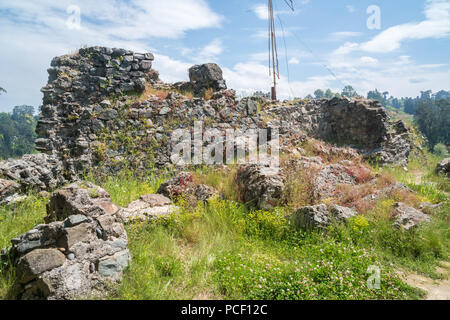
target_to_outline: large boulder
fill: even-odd
[[[285,186],[284,183],[284,178],[278,168],[255,164],[249,164],[241,167],[238,171],[236,177],[236,182],[242,201],[251,207],[259,209],[267,210],[271,209],[280,204]]]
[[[178,207],[172,205],[172,201],[168,198],[163,195],[159,194],[149,194],[141,197],[137,200],[129,204],[130,205],[126,208],[121,209],[118,213],[121,219],[125,222],[142,221],[150,219],[154,219],[160,217],[172,214],[178,210]]]
[[[414,208],[407,206],[402,203],[397,203],[395,206],[393,217],[395,221],[393,225],[397,228],[401,228],[407,230],[414,228],[423,223],[428,222],[431,220],[429,216],[418,210]]]
[[[218,91],[227,89],[226,83],[223,78],[223,74],[221,68],[217,64],[213,63],[209,63],[205,64],[192,66],[189,70],[189,75],[190,81],[194,88],[194,92],[199,92],[208,89],[213,89],[214,91]]]
[[[166,197],[173,199],[189,193],[193,193],[194,187],[194,179],[192,174],[188,172],[180,172],[177,176],[161,184],[157,192],[158,194],[162,194]]]
[[[47,206],[47,213],[46,222],[57,221],[63,220],[72,215],[83,215],[95,218],[106,213],[113,215],[121,208],[112,202],[108,193],[103,189],[88,182],[77,182],[54,192],[50,202]]]
[[[328,206],[325,204],[320,204],[313,206],[308,206],[300,208],[294,213],[289,216],[289,218],[294,224],[303,229],[325,229],[329,226],[334,222],[344,222],[358,214],[354,209],[349,208],[340,206],[333,204]]]
[[[124,270],[128,265],[131,259],[128,247],[128,240],[126,232],[116,212],[118,207],[112,203],[106,191],[88,183],[78,183],[56,191],[50,200],[46,221],[54,221],[47,224],[42,224],[16,238],[11,240],[12,246],[10,252],[17,270],[20,299],[54,299],[59,300],[101,297],[106,294],[108,285],[120,281]]]
[[[0,205],[10,203],[15,196],[17,192],[19,192],[21,188],[19,184],[13,181],[8,180],[0,179]]]
[[[197,184],[194,180],[194,176],[189,172],[179,172],[176,176],[169,180],[161,184],[157,192],[157,193],[174,200],[182,198],[194,206],[197,201],[206,201],[213,197],[218,195],[218,191],[212,187],[202,184]]]
[[[447,159],[444,159],[440,162],[437,165],[437,172],[438,172],[445,175],[450,176],[450,158],[445,158]]]

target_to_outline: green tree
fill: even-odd
[[[450,91],[448,91],[442,90],[438,92],[433,95],[433,99],[438,100],[446,99],[450,99]]]
[[[315,98],[317,99],[321,99],[325,97],[325,92],[324,94],[323,90],[319,89],[317,89],[314,93]]]
[[[346,86],[345,86],[341,94],[343,96],[350,98],[357,97],[358,95],[356,91],[352,86],[348,85]]]
[[[400,100],[397,98],[393,98],[392,101],[392,106],[397,109],[401,109],[402,108],[402,104]]]
[[[33,115],[34,113],[34,108],[30,106],[16,106],[11,114],[7,113],[0,113],[0,157],[5,159],[12,157],[19,157],[25,154],[33,153],[35,150],[35,143],[36,135],[35,131],[37,120]]]
[[[414,119],[419,129],[428,139],[432,148],[439,142],[446,144],[448,146],[450,143],[450,131],[447,129],[450,128],[450,100],[441,100],[437,101],[421,99],[418,104]]]
[[[332,91],[331,89],[327,89],[325,93],[325,98],[328,99],[332,99],[335,95]]]
[[[404,112],[410,114],[415,115],[419,100],[417,97],[416,99],[410,98],[405,98],[404,101]]]
[[[373,91],[369,91],[366,98],[378,101],[381,103],[385,102],[384,101],[384,98],[382,94],[376,89]]]

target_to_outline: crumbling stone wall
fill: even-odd
[[[106,98],[119,96],[125,94],[138,93],[145,90],[147,83],[157,79],[157,73],[151,71],[152,62],[154,58],[151,53],[140,54],[122,49],[114,49],[101,47],[81,48],[78,53],[54,58],[48,71],[49,75],[48,83],[42,90],[44,95],[41,115],[36,129],[38,136],[36,142],[37,150],[46,153],[54,155],[65,162],[66,176],[70,176],[85,169],[90,163],[89,151],[91,147],[90,142],[96,138],[95,134],[105,127],[106,122],[114,120],[118,115],[117,111]]]
[[[313,137],[342,145],[348,145],[360,151],[366,158],[376,160],[381,164],[388,163],[406,165],[412,147],[411,140],[411,133],[402,122],[390,123],[386,111],[378,101],[363,99],[349,99],[345,97],[329,100],[325,99],[302,101],[292,105],[275,105],[266,111],[279,119],[276,124],[280,126],[282,132],[289,132],[296,128],[304,131]]]
[[[75,54],[54,58],[49,69],[49,83],[41,90],[44,94],[42,111],[37,128],[37,149],[59,160],[60,165],[55,172],[69,181],[89,170],[103,165],[102,170],[113,172],[126,168],[137,170],[145,170],[156,165],[162,167],[171,165],[171,132],[176,129],[193,127],[195,121],[203,121],[205,127],[223,130],[227,128],[238,128],[242,130],[261,127],[279,127],[281,135],[288,135],[302,130],[312,136],[329,141],[348,144],[358,148],[369,157],[377,157],[383,162],[405,162],[410,150],[406,133],[397,134],[389,125],[385,110],[376,102],[363,99],[302,100],[293,105],[281,103],[269,105],[258,99],[245,99],[238,101],[233,90],[227,90],[220,67],[215,64],[208,64],[191,67],[190,72],[190,82],[166,84],[159,81],[157,72],[151,69],[154,56],[150,53],[139,54],[122,49],[93,47],[81,49]],[[212,89],[207,98],[203,96],[208,89]]]

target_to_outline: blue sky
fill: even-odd
[[[268,91],[271,85],[267,65],[267,25],[265,0],[114,0],[19,0],[2,0],[0,4],[0,83],[9,93],[0,95],[0,111],[10,111],[13,106],[23,104],[40,105],[42,97],[40,89],[47,82],[47,71],[52,57],[72,52],[84,45],[100,45],[126,48],[142,52],[152,52],[156,55],[154,66],[165,81],[187,80],[187,68],[196,63],[217,62],[223,69],[228,85],[244,95],[256,90]],[[399,96],[417,96],[420,90],[450,90],[450,1],[436,0],[294,0],[296,11],[291,13],[283,0],[274,0],[277,17],[278,42],[281,76],[279,94],[282,98],[304,96],[318,88],[340,91],[344,85],[351,84],[361,95],[374,88]],[[368,29],[367,22],[373,13],[367,13],[368,7],[376,5],[380,11],[380,29]],[[75,23],[76,14],[80,9],[80,25]],[[284,34],[280,29],[280,18],[284,27]],[[285,50],[283,36],[286,42]]]

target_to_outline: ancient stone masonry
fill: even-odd
[[[100,297],[104,295],[107,285],[121,280],[123,270],[128,266],[130,259],[127,235],[121,221],[116,214],[120,208],[112,202],[105,190],[89,183],[76,183],[55,192],[47,206],[47,224],[42,224],[27,232],[11,240],[12,246],[8,251],[17,271],[19,286],[19,299],[74,299]]]
[[[286,103],[272,103],[262,98],[247,98],[237,101],[234,90],[227,90],[220,67],[216,64],[194,65],[189,71],[190,81],[173,84],[160,82],[157,71],[152,69],[153,54],[149,53],[140,54],[125,50],[100,47],[81,48],[77,53],[54,58],[51,63],[48,83],[42,90],[44,95],[42,111],[37,127],[37,149],[44,154],[24,156],[21,160],[0,161],[0,178],[18,182],[23,189],[31,187],[38,190],[51,189],[68,181],[77,180],[85,173],[95,169],[111,174],[126,168],[139,172],[149,168],[173,166],[171,159],[172,148],[176,142],[171,141],[171,135],[174,129],[191,129],[196,121],[202,121],[205,129],[217,128],[222,132],[230,128],[244,131],[250,128],[278,128],[281,135],[281,143],[286,144],[292,136],[309,136],[354,147],[368,159],[377,159],[381,163],[405,164],[411,150],[410,133],[402,123],[390,124],[385,111],[378,102],[362,99],[302,100]],[[289,150],[290,145],[284,145],[284,150]]]
[[[89,165],[91,160],[88,151],[92,146],[91,142],[96,139],[96,134],[107,125],[109,129],[114,130],[112,123],[118,116],[118,111],[112,103],[105,99],[112,96],[118,96],[128,93],[141,92],[145,90],[147,83],[157,80],[157,74],[150,71],[154,57],[151,53],[139,54],[122,49],[116,49],[93,47],[79,50],[76,54],[53,58],[49,72],[49,82],[42,90],[44,95],[42,113],[37,126],[37,132],[39,137],[36,141],[37,149],[42,152],[55,155],[64,161],[64,165],[67,175],[74,175],[84,169],[86,164]]]
[[[43,154],[24,155],[21,159],[13,159],[0,161],[0,181],[4,180],[4,184],[0,182],[0,204],[3,202],[10,203],[17,198],[17,193],[24,192],[31,190],[39,191],[46,190],[50,190],[65,183],[65,179],[61,162],[56,156]],[[10,187],[3,189],[2,185]]]
[[[289,133],[294,127],[302,130],[314,137],[330,142],[349,145],[358,150],[368,158],[377,160],[381,163],[406,164],[411,149],[410,136],[411,132],[401,123],[389,124],[388,117],[385,110],[379,102],[363,99],[349,99],[344,97],[331,99],[311,100],[307,102],[300,102],[292,106],[276,105],[266,111],[278,116],[279,120],[274,123],[280,126],[280,132]]]

